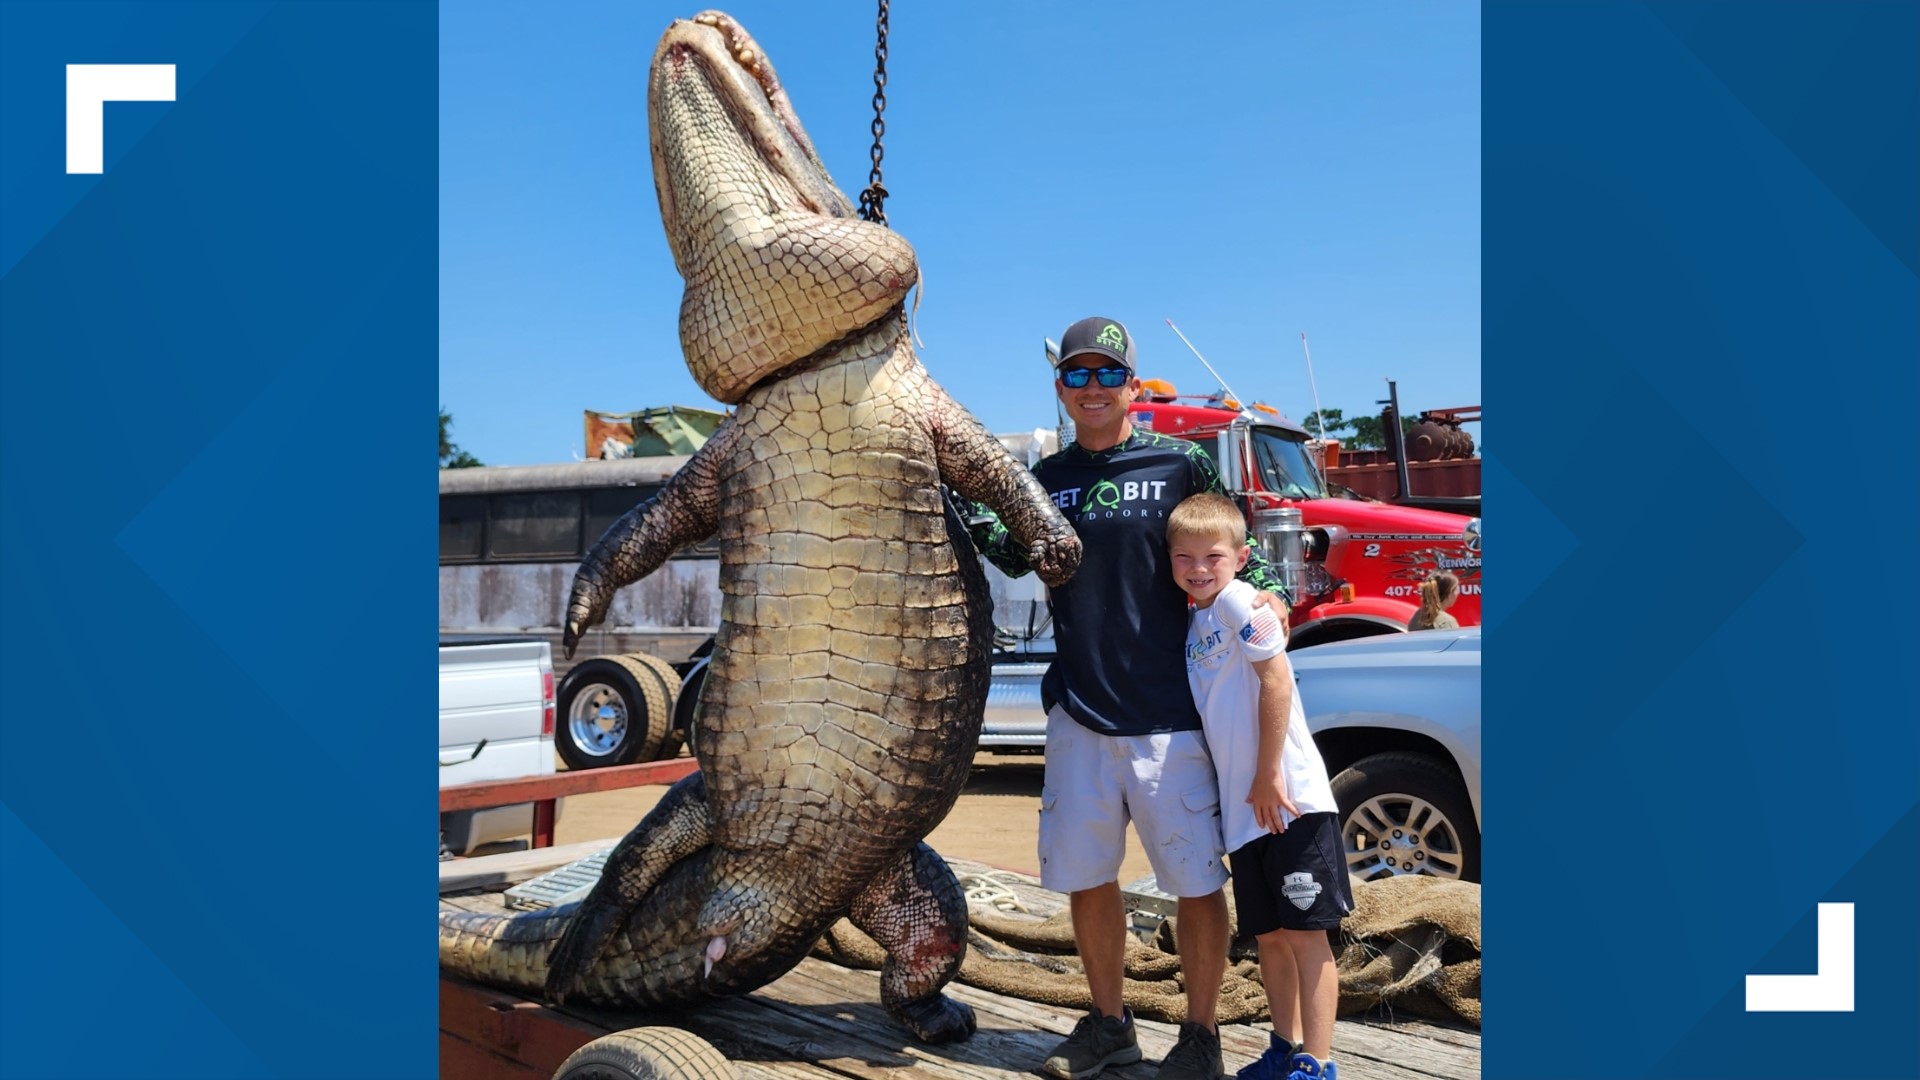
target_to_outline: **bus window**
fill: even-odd
[[[482,554],[483,527],[486,508],[486,497],[477,495],[465,496],[445,496],[440,499],[440,542],[439,557],[442,562],[479,560]]]
[[[656,485],[636,485],[638,486],[594,490],[587,493],[584,539],[588,548],[597,542],[619,517],[656,495],[660,487]]]
[[[488,556],[492,558],[525,558],[547,556],[575,556],[581,552],[581,497],[579,492],[564,491],[521,494],[502,494],[493,496],[488,525]]]

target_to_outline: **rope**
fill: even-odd
[[[1019,898],[1011,886],[1018,880],[1003,871],[961,876],[958,881],[965,893],[969,906],[986,906],[1005,912],[1029,913],[1029,909]]]

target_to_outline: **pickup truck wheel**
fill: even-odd
[[[663,661],[641,654],[594,658],[575,666],[562,682],[555,701],[560,720],[555,734],[557,750],[570,769],[581,770],[657,759],[679,749],[670,731],[676,673]]]
[[[1332,790],[1340,810],[1342,839],[1349,872],[1365,881],[1404,875],[1423,875],[1478,882],[1480,875],[1480,837],[1466,789],[1452,769],[1429,756],[1410,752],[1386,752],[1365,757],[1332,779]]]
[[[665,1027],[639,1027],[616,1032],[583,1045],[564,1061],[554,1080],[718,1080],[737,1077],[737,1072],[729,1060],[709,1043],[689,1031]]]

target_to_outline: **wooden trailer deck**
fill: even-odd
[[[812,1080],[934,1077],[943,1080],[1007,1080],[1028,1077],[1081,1013],[953,983],[947,992],[975,1008],[980,1029],[966,1042],[941,1046],[923,1046],[894,1024],[879,1004],[877,971],[848,969],[810,956],[787,975],[750,995],[689,1009],[636,1012],[548,1006],[447,975],[441,981],[441,1076],[466,1080],[549,1080],[567,1054],[595,1037],[629,1027],[663,1025],[687,1029],[707,1040],[734,1062],[741,1080]],[[1403,1018],[1371,1017],[1337,1022],[1334,1047],[1343,1080],[1478,1080],[1481,1037],[1476,1030]],[[612,845],[611,840],[442,863],[442,901],[469,910],[502,911],[501,891],[509,885]],[[1177,1035],[1176,1025],[1143,1019],[1137,1021],[1144,1061],[1102,1074],[1115,1080],[1151,1080]],[[1257,1057],[1266,1045],[1265,1026],[1227,1025],[1220,1031],[1228,1075]],[[1065,899],[1023,879],[1016,890],[1031,908],[1063,907]],[[976,873],[990,868],[958,863],[955,870]]]

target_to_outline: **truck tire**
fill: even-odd
[[[695,734],[700,696],[703,689],[710,657],[702,655],[693,663],[680,687],[674,710],[673,737],[680,739],[691,749],[695,744]]]
[[[1340,810],[1340,826],[1349,872],[1365,881],[1411,874],[1479,882],[1480,876],[1480,836],[1466,788],[1452,767],[1425,754],[1399,751],[1370,755],[1332,778],[1332,791]]]
[[[581,770],[653,760],[678,752],[678,741],[671,734],[672,710],[677,676],[667,663],[642,653],[594,658],[577,665],[566,676],[557,692],[556,748],[570,769]]]
[[[709,1043],[688,1031],[667,1027],[638,1027],[607,1035],[583,1045],[564,1061],[553,1080],[736,1080],[738,1074],[731,1062]]]
[[[1354,619],[1332,619],[1319,622],[1300,628],[1297,633],[1290,633],[1287,645],[1288,650],[1341,641],[1406,632],[1404,626],[1391,626],[1370,620]]]

